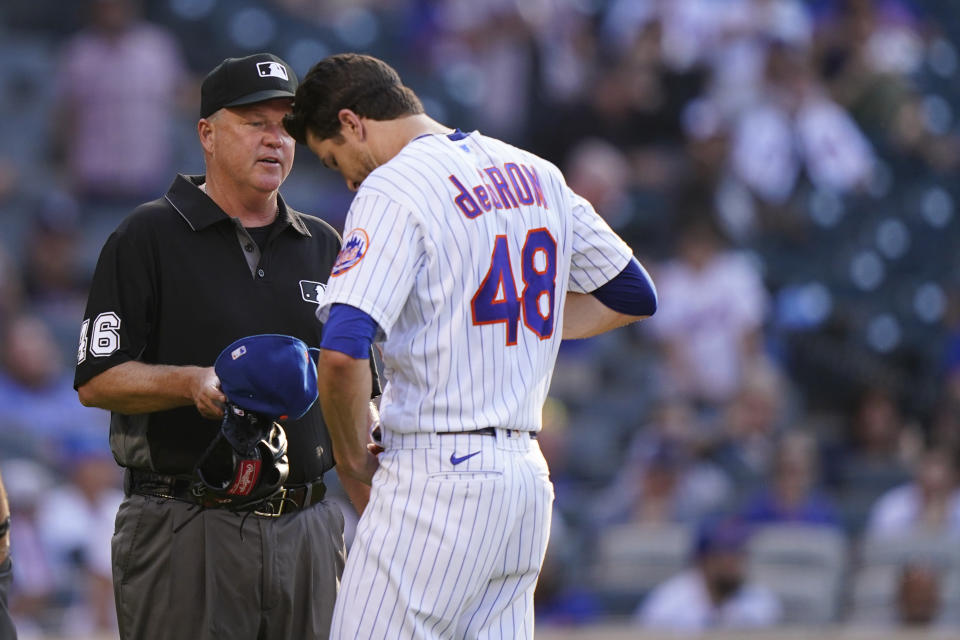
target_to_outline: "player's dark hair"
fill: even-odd
[[[397,72],[384,61],[368,55],[347,53],[330,56],[315,64],[301,81],[295,95],[292,113],[284,117],[284,125],[287,131],[298,143],[305,144],[307,130],[320,140],[340,138],[339,110],[346,108],[352,110],[359,116],[375,120],[388,120],[424,112],[421,102],[412,90],[403,85]]]

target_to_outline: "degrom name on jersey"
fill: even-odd
[[[345,303],[369,313],[382,330],[383,354],[387,384],[382,402],[384,427],[396,433],[463,431],[493,426],[537,432],[560,340],[565,292],[589,293],[616,276],[628,263],[633,253],[583,198],[571,191],[554,165],[518,148],[480,134],[422,135],[364,180],[348,213],[343,246],[325,292],[321,293],[318,316],[325,321],[332,303]]]

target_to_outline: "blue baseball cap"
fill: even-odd
[[[696,544],[696,555],[701,556],[714,553],[739,553],[744,551],[752,531],[748,524],[738,519],[731,517],[720,519],[707,519],[701,525],[697,533]]]
[[[316,365],[309,353],[319,349],[309,349],[303,341],[291,336],[279,334],[261,334],[244,337],[227,346],[216,359],[214,369],[220,380],[222,391],[230,401],[244,409],[281,419],[296,419],[305,414],[317,399],[318,394]]]

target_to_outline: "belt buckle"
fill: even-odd
[[[279,496],[280,500],[279,506],[275,512],[266,512],[258,510],[254,510],[253,514],[263,517],[278,517],[282,515],[285,502],[286,502],[287,488],[283,487],[277,495]]]

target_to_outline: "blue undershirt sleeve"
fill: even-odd
[[[370,355],[370,348],[378,328],[376,321],[369,315],[358,308],[344,304],[336,303],[331,306],[328,319],[324,325],[321,344],[321,348],[338,351],[356,359],[367,359]]]
[[[636,258],[632,258],[623,271],[608,282],[591,293],[595,297],[606,306],[617,312],[634,316],[650,316],[654,314],[657,308],[658,302],[655,285],[649,275]]]

